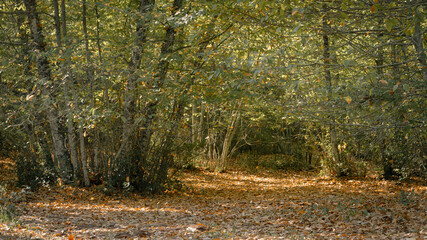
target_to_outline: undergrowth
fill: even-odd
[[[22,189],[21,191],[17,192],[8,192],[6,184],[2,183],[1,185],[0,183],[0,222],[3,223],[9,223],[14,224],[18,223],[18,218],[21,211],[21,206],[20,208],[19,203],[23,201],[26,194],[27,194],[28,190],[29,189]]]

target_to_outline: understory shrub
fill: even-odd
[[[57,178],[57,175],[51,166],[46,166],[43,161],[39,161],[34,157],[30,158],[22,155],[20,155],[17,162],[16,167],[17,175],[18,179],[17,184],[20,187],[28,187],[33,191],[37,190],[41,186],[48,186],[55,183]]]
[[[282,170],[286,169],[291,170],[297,170],[297,171],[310,169],[310,164],[304,159],[297,158],[291,155],[281,154],[260,155],[255,153],[254,154],[250,153],[240,154],[236,159],[237,159],[238,164],[242,165],[250,169],[258,167],[268,168],[269,169]]]
[[[28,189],[25,188],[18,192],[14,192],[8,193],[6,184],[2,183],[1,185],[0,183],[0,222],[7,223],[16,223],[17,221],[17,217],[19,216],[20,210],[19,203],[24,200],[24,195],[28,194]]]

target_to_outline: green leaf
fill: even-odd
[[[391,31],[395,25],[395,22],[391,19],[387,19],[386,22],[386,28],[388,32],[392,32]]]
[[[348,19],[349,18],[348,14],[344,13],[346,12],[341,12],[341,16],[345,19]]]
[[[300,24],[299,26],[298,26],[293,29],[293,33],[297,32],[298,30],[301,26]]]
[[[352,66],[353,64],[353,66],[357,64],[358,63],[354,60],[351,59],[344,61],[344,66],[347,67]]]
[[[408,84],[403,84],[403,89],[408,92],[410,91],[410,88]]]
[[[397,84],[393,86],[393,91],[396,91],[399,85],[400,84]]]

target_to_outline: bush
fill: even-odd
[[[51,184],[56,182],[57,176],[54,170],[43,162],[41,163],[34,157],[30,158],[20,155],[18,159],[16,167],[17,175],[18,179],[17,184],[20,187],[28,187],[32,190],[37,190],[41,186],[48,186]]]
[[[23,200],[24,196],[24,195],[28,193],[28,189],[24,189],[17,193],[13,192],[9,194],[7,192],[7,188],[3,182],[0,186],[0,222],[6,223],[5,222],[9,223],[12,222],[12,223],[17,221],[17,217],[19,214],[20,210],[18,204]]]
[[[334,174],[338,177],[366,177],[368,168],[366,162],[360,160],[350,159],[349,160],[345,159],[341,161],[343,162],[338,163],[336,167],[335,165],[336,170],[336,174]]]
[[[291,170],[298,170],[296,171],[304,170],[308,170],[311,166],[303,159],[299,159],[291,155],[281,154],[260,155],[256,153],[247,153],[241,154],[237,158],[238,164],[247,168],[252,169],[257,167],[261,167],[269,169],[282,170],[286,169]]]

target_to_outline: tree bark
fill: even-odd
[[[87,23],[86,19],[87,15],[86,6],[86,0],[82,0],[82,19],[84,38],[85,46],[86,68],[86,73],[87,79],[90,84],[90,93],[91,97],[90,98],[92,110],[95,107],[94,104],[93,88],[94,80],[94,73],[93,66],[91,63],[91,54],[89,48],[89,41],[87,29]],[[80,144],[80,148],[82,167],[83,173],[84,183],[86,187],[90,186],[90,183],[88,171],[85,140],[82,123],[78,127],[79,138]],[[74,97],[76,107],[78,108],[78,102],[76,97],[76,93],[73,91],[73,99]],[[95,139],[95,144],[94,148],[97,149],[98,142]],[[95,134],[96,137],[96,131]]]
[[[23,74],[25,75],[23,76],[31,76],[31,62],[29,56],[30,49],[29,48],[29,37],[25,29],[23,26],[25,23],[25,15],[21,14],[20,13],[17,17],[17,24],[19,35],[20,43],[22,44],[21,47],[21,51],[20,60],[23,66],[24,70]],[[1,76],[0,78],[0,83],[1,81]]]
[[[173,47],[177,30],[173,25],[169,25],[166,30],[165,37],[161,48],[160,59],[157,69],[157,72],[154,77],[153,88],[160,90],[163,86],[165,81],[169,65],[169,60],[167,59],[167,55],[171,54],[173,50],[172,47]],[[150,130],[153,118],[157,111],[156,107],[159,102],[152,102],[146,105],[146,120],[143,124],[142,129],[144,129],[141,135],[142,148],[144,152],[148,149],[149,142],[150,136]],[[175,16],[180,9],[182,8],[183,4],[183,0],[174,0],[173,5],[171,12],[171,16]]]
[[[44,83],[42,91],[45,98],[48,104],[47,112],[47,116],[51,132],[55,159],[58,162],[60,175],[65,184],[71,182],[71,169],[69,156],[65,146],[65,139],[59,129],[60,123],[59,124],[58,107],[54,98],[54,93],[49,83],[52,80],[50,68],[50,64],[46,56],[46,51],[45,47],[46,45],[42,31],[42,26],[39,19],[36,0],[24,0],[25,5],[29,22],[29,27],[31,31],[32,43],[32,47],[36,54],[36,63],[40,80]]]
[[[194,99],[192,104],[191,119],[191,140],[192,144],[195,144],[197,141],[197,131],[196,114],[197,111],[196,102]]]
[[[74,178],[77,179],[79,171],[76,143],[75,139],[73,118],[72,105],[69,98],[69,79],[68,81],[69,75],[66,68],[65,63],[61,63],[61,68],[63,80],[64,81],[63,86],[64,97],[67,111],[67,129],[69,148],[70,148],[71,160],[73,168]],[[61,22],[59,12],[59,5],[57,0],[53,0],[54,10],[55,33],[58,50],[58,52],[63,52],[62,45],[61,27]]]
[[[201,102],[200,107],[200,116],[198,132],[198,141],[200,142],[204,142],[204,135],[205,131],[204,130],[205,124],[204,120],[205,114],[205,107],[203,103],[204,102]]]
[[[327,15],[328,11],[326,4],[324,3],[322,7],[324,15],[322,20],[323,42],[323,52],[324,68],[325,80],[327,85],[328,97],[329,101],[332,101],[332,79],[330,69],[330,52],[329,33],[330,27],[328,23]],[[336,134],[335,123],[335,118],[332,114],[330,117],[331,123],[329,130],[330,130],[330,138],[332,147],[333,161],[334,165],[340,162],[339,156],[337,140]]]
[[[120,147],[110,167],[109,176],[110,181],[114,169],[118,159],[122,160],[124,164],[128,166],[127,175],[131,175],[129,171],[133,171],[132,166],[133,166],[131,152],[136,143],[135,134],[136,130],[135,126],[136,105],[135,94],[138,77],[139,77],[137,71],[140,68],[144,45],[146,44],[149,25],[151,21],[151,13],[154,7],[155,0],[140,0],[136,24],[135,38],[132,50],[131,60],[129,64],[129,77],[126,84],[126,88],[123,111],[123,117],[124,117],[121,143]]]
[[[99,5],[95,4],[96,26],[96,43],[98,55],[99,67],[98,76],[98,80],[100,77],[102,84],[103,82],[103,98],[105,106],[105,109],[109,109],[108,83],[106,78],[104,75],[103,63],[102,50],[100,36],[100,23],[99,25],[100,18],[98,10],[98,6]],[[99,145],[100,139],[100,135],[99,131],[95,131],[95,144],[99,147],[95,147],[94,152],[95,150],[94,157],[95,172],[99,173],[98,172],[100,169],[101,161],[99,156],[100,148],[99,149],[100,143]],[[105,166],[108,166],[107,159],[103,159],[102,163]],[[105,170],[109,168],[105,167]],[[104,150],[107,151],[109,150]]]
[[[386,155],[386,129],[384,129],[384,124],[382,121],[380,124],[383,125],[379,130],[378,134],[377,135],[379,139],[380,156],[383,169],[383,174],[384,178],[388,179],[392,177],[393,174],[392,167]],[[383,79],[384,77],[384,71],[383,67],[384,63],[384,49],[383,44],[384,43],[380,42],[378,47],[377,50],[377,59],[375,60],[377,68],[377,73],[379,80]],[[378,22],[379,28],[383,27],[382,26],[382,20],[381,16]],[[383,33],[380,33],[377,37],[382,41]]]
[[[233,148],[231,148],[231,144],[237,129],[237,122],[239,121],[240,117],[240,110],[242,101],[238,102],[237,102],[234,108],[231,112],[230,124],[227,127],[222,147],[221,155],[220,155],[218,160],[218,164],[216,167],[216,171],[219,172],[226,170],[228,163],[228,159],[233,152]]]
[[[176,35],[178,30],[173,24],[169,24],[167,27],[164,40],[161,49],[160,56],[160,60],[157,68],[157,72],[154,77],[153,82],[153,88],[160,90],[163,86],[167,75],[169,64],[168,55],[172,53]],[[153,119],[157,112],[158,100],[147,104],[145,112],[146,116],[145,120],[142,125],[142,130],[140,135],[142,162],[147,157],[150,144],[150,141],[152,130],[151,131]],[[157,179],[162,180],[166,175],[169,164],[168,164],[170,156],[164,154],[169,154],[169,150],[165,151],[161,156],[157,156],[158,162],[154,164],[159,166],[159,168],[155,167],[156,171],[153,181]],[[183,0],[174,0],[171,12],[171,16],[175,16],[183,6]],[[177,111],[175,115],[176,119],[180,119],[180,112],[183,110],[181,105],[178,101]],[[168,147],[171,140],[169,133],[164,140],[165,140],[164,144]],[[175,125],[177,120],[171,119],[172,122],[172,126]]]
[[[423,82],[427,84],[427,71],[426,56],[426,52],[423,45],[424,41],[424,37],[423,36],[424,30],[421,25],[422,20],[423,22],[423,17],[420,13],[418,6],[415,10],[415,26],[412,41],[417,54],[417,58],[421,67],[423,75]]]

